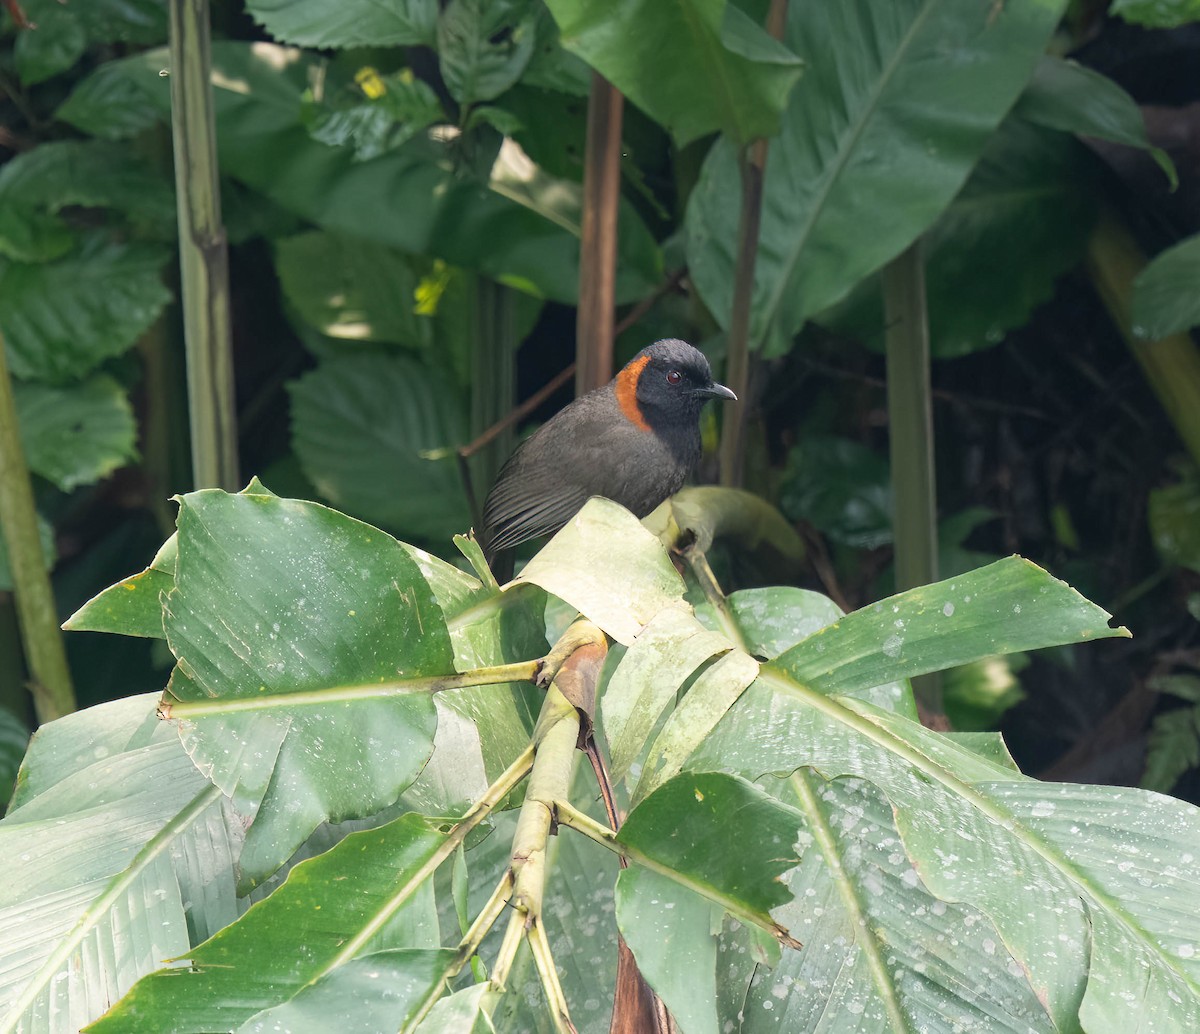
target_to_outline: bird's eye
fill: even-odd
[[[667,372],[666,379],[670,385],[678,385],[683,379],[682,375],[679,370],[672,369]]]

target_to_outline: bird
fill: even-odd
[[[487,560],[500,582],[510,577],[513,546],[557,532],[594,495],[616,501],[641,519],[681,487],[701,456],[699,420],[702,407],[709,398],[737,401],[733,390],[715,381],[704,353],[680,339],[662,339],[640,350],[608,384],[578,397],[521,443],[502,467],[485,502],[480,539]]]

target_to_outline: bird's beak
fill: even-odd
[[[737,396],[731,389],[719,383],[713,382],[705,386],[694,389],[693,394],[702,398],[715,398],[733,401],[737,401]]]

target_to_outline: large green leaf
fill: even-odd
[[[604,683],[601,692],[601,717],[610,755],[610,773],[614,779],[622,780],[642,751],[663,710],[694,671],[716,654],[728,652],[729,641],[719,633],[706,631],[696,618],[682,609],[668,608],[656,615],[637,636]]]
[[[927,891],[902,849],[889,803],[869,782],[845,779],[827,783],[801,771],[785,784],[769,784],[780,799],[804,811],[806,823],[799,840],[806,846],[800,866],[784,877],[796,897],[773,913],[807,945],[802,953],[785,949],[778,964],[734,985],[745,1017],[744,1034],[814,1031],[977,1030],[997,1034],[1050,1034],[1055,1028],[992,924],[975,909],[936,898]]]
[[[652,859],[658,871],[648,870],[636,864],[622,872],[617,883],[617,922],[642,971],[687,1033],[717,1034],[716,1001],[717,942],[713,919],[714,906],[693,892],[702,888],[711,899],[721,901],[743,920],[753,916],[763,923],[773,923],[772,912],[791,897],[780,878],[801,860],[795,846],[802,821],[799,812],[742,780],[714,774],[698,774],[672,779],[633,810],[619,832],[619,840]],[[664,868],[672,873],[670,883],[661,873]]]
[[[708,133],[720,130],[739,143],[778,132],[781,111],[800,73],[801,61],[738,8],[721,0],[689,0],[668,4],[647,0],[626,0],[618,4],[594,5],[578,0],[546,0],[559,25],[563,46],[588,62],[648,114],[666,127],[680,146]]]
[[[105,207],[119,210],[135,222],[162,238],[174,234],[176,216],[173,190],[168,179],[128,147],[104,140],[63,140],[43,143],[6,163],[0,173],[0,200],[6,205],[40,206],[53,213],[66,206]]]
[[[1116,1034],[1144,1025],[1157,1031],[1186,1031],[1200,1019],[1200,968],[1194,948],[1200,929],[1190,902],[1187,860],[1200,850],[1200,813],[1183,803],[1141,791],[1067,785],[1049,786],[1015,776],[1010,768],[989,761],[911,721],[844,698],[831,699],[778,672],[767,670],[740,700],[717,733],[691,761],[699,770],[717,766],[750,776],[811,765],[827,776],[855,775],[873,782],[887,795],[916,877],[944,901],[969,903],[986,913],[1029,979],[1057,1028]]]
[[[291,385],[293,446],[308,478],[327,499],[359,516],[412,537],[432,539],[467,530],[470,520],[461,478],[453,451],[466,438],[464,406],[457,388],[425,366],[401,356],[349,355],[329,360]]]
[[[104,63],[75,85],[71,93],[56,113],[56,118],[71,124],[94,136],[107,140],[120,140],[134,136],[156,124],[163,118],[161,107],[149,103],[145,84],[131,77],[128,68],[118,60]],[[165,51],[159,51],[159,72],[169,72]]]
[[[99,480],[135,457],[136,424],[131,406],[122,386],[107,375],[97,375],[84,382],[61,387],[35,382],[18,382],[13,386],[22,444],[30,470],[54,483],[64,492]]]
[[[814,690],[829,694],[850,694],[902,678],[908,678],[986,657],[1111,636],[1129,636],[1125,628],[1108,628],[1109,615],[1062,582],[1021,557],[1011,557],[964,575],[910,590],[861,609],[820,630],[776,658],[771,665]]]
[[[1135,279],[1132,312],[1134,332],[1138,337],[1153,341],[1200,325],[1200,293],[1194,289],[1200,278],[1200,234],[1186,239],[1158,255]]]
[[[1051,298],[1057,278],[1080,261],[1096,215],[1096,193],[1086,188],[1094,175],[1094,163],[1082,145],[1061,131],[1046,129],[1015,114],[1006,119],[990,139],[964,187],[929,230],[920,244],[925,267],[931,353],[938,358],[956,357],[997,345],[1008,331],[1026,323],[1036,307]],[[817,318],[882,350],[884,323],[879,276],[872,276],[840,304]]]
[[[73,67],[86,50],[88,40],[85,30],[65,4],[47,3],[42,13],[36,15],[35,29],[19,31],[13,49],[13,57],[18,76],[25,86],[35,85]]]
[[[237,917],[232,868],[241,837],[241,824],[189,761],[173,731],[155,718],[153,696],[138,696],[81,712],[42,727],[34,739],[21,772],[12,810],[0,824],[0,851],[5,859],[5,878],[0,891],[0,1030],[76,1031],[100,1013],[138,979]]]
[[[1111,12],[1132,23],[1152,28],[1174,28],[1200,19],[1200,0],[1114,0],[1111,6]]]
[[[522,570],[517,581],[532,582],[571,605],[619,642],[628,645],[659,612],[668,607],[687,607],[683,600],[683,583],[658,540],[627,510],[611,500],[593,496],[578,513]],[[619,552],[613,549],[615,542],[622,542]]]
[[[159,550],[148,568],[102,591],[77,610],[63,625],[65,630],[107,632],[124,635],[165,639],[162,618],[162,596],[173,588],[178,548],[178,536],[172,535]]]
[[[857,282],[886,263],[928,228],[960,189],[990,135],[1026,83],[1064,5],[1060,1],[996,5],[962,4],[952,0],[901,0],[883,5],[866,0],[832,4],[791,3],[785,40],[806,62],[806,73],[791,95],[780,136],[771,142],[764,189],[762,229],[756,261],[751,340],[779,354],[808,317],[842,298]],[[729,325],[741,188],[735,145],[723,139],[712,149],[690,200],[687,215],[689,273],[721,325]]]
[[[1141,112],[1133,98],[1110,78],[1072,61],[1045,55],[1040,59],[1029,84],[1014,109],[1015,113],[1035,123],[1059,130],[1098,138],[1147,150],[1164,171],[1173,190],[1179,181],[1174,166],[1164,151],[1150,144]]]
[[[391,537],[316,504],[256,494],[230,495],[210,489],[182,497],[175,585],[166,598],[163,625],[178,661],[167,700],[212,701],[207,714],[179,720],[180,736],[197,766],[230,796],[250,823],[240,863],[243,885],[253,885],[276,870],[321,821],[369,815],[392,803],[420,772],[433,746],[434,706],[429,694],[387,697],[378,688],[397,679],[450,673],[454,661],[448,633],[434,596],[409,555]],[[321,650],[305,649],[314,640],[322,644]],[[304,693],[294,704],[286,695]]]
[[[535,19],[538,5],[527,0],[451,0],[437,21],[437,49],[442,77],[452,96],[463,106],[495,99],[517,81],[532,56],[535,42]]]
[[[287,301],[303,319],[326,336],[351,341],[377,341],[419,348],[427,346],[432,338],[433,320],[417,314],[415,295],[420,277],[412,259],[373,241],[358,240],[334,233],[312,231],[275,241],[275,267]]]
[[[247,10],[278,41],[317,48],[432,45],[438,12],[437,0],[398,0],[384,4],[367,0],[346,0],[332,5],[319,0],[248,0]]]
[[[728,610],[740,634],[742,647],[756,657],[774,661],[793,647],[846,617],[839,607],[826,597],[817,592],[790,587],[777,586],[734,592],[727,600]],[[913,719],[917,718],[915,699],[903,678],[880,684],[849,689],[846,694],[867,701],[878,707],[895,711]],[[714,623],[708,609],[701,609],[700,615],[707,623]]]
[[[145,978],[91,1030],[96,1034],[176,1031],[180,1033],[238,1029],[266,1010],[257,1029],[279,1029],[261,1025],[280,1018],[277,1006],[291,1002],[295,1013],[322,995],[313,989],[313,982],[338,973],[338,967],[371,953],[402,948],[425,950],[410,953],[402,966],[410,979],[422,972],[425,992],[441,981],[453,953],[436,949],[438,934],[430,875],[424,868],[446,837],[422,816],[409,814],[376,829],[351,834],[324,854],[295,866],[281,887],[211,939],[186,954],[190,964],[186,970],[165,969]],[[341,978],[353,981],[360,965]],[[398,1028],[404,1017],[404,1007],[400,1007]]]
[[[223,170],[286,208],[323,227],[476,270],[541,296],[571,303],[577,296],[581,195],[579,186],[545,175],[509,140],[491,169],[478,176],[465,167],[452,142],[425,138],[369,161],[357,161],[351,147],[328,147],[312,139],[302,120],[303,98],[324,67],[318,58],[271,44],[214,43],[212,53],[218,142]],[[165,51],[154,51],[105,65],[77,87],[58,115],[83,129],[103,135],[120,135],[126,124],[110,110],[114,101],[156,111],[161,120],[169,113],[169,91],[160,71],[169,63]],[[621,204],[617,295],[623,300],[639,297],[656,282],[661,269],[658,248],[632,206]]]
[[[106,233],[98,232],[86,236],[78,250],[50,263],[34,265],[13,262],[0,264],[0,324],[6,340],[11,371],[15,377],[61,381],[82,376],[106,359],[127,350],[156,318],[171,297],[162,279],[168,253],[158,247],[112,241]]]

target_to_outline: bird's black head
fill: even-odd
[[[620,372],[614,382],[615,394],[625,416],[641,429],[661,433],[675,429],[697,430],[700,409],[708,398],[736,400],[734,393],[723,385],[714,382],[709,364],[703,353],[684,341],[664,338],[641,350]]]

